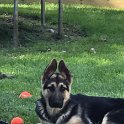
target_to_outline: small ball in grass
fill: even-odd
[[[11,120],[11,124],[24,124],[24,122],[22,118],[19,117],[15,117]]]

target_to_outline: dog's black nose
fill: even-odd
[[[56,108],[62,108],[63,102],[59,100],[55,100],[57,101],[54,101],[54,104]]]
[[[50,107],[55,108],[62,108],[63,104],[63,100],[59,100],[55,99],[53,100],[49,100],[49,103]]]

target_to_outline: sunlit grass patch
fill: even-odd
[[[72,94],[81,93],[89,95],[104,96],[120,97],[124,97],[123,91],[124,83],[123,84],[124,76],[124,70],[123,66],[124,62],[124,50],[122,45],[118,42],[112,43],[114,42],[103,43],[101,47],[101,43],[94,44],[94,41],[90,42],[84,42],[85,39],[79,39],[81,40],[70,42],[64,42],[66,41],[53,43],[48,42],[35,44],[29,47],[16,50],[11,50],[13,49],[7,50],[3,49],[0,53],[0,71],[3,72],[15,75],[15,78],[11,79],[0,80],[0,88],[1,88],[0,92],[1,96],[0,95],[1,102],[0,106],[1,108],[0,113],[2,113],[1,118],[5,120],[10,121],[12,117],[16,116],[20,116],[24,118],[27,124],[33,124],[39,121],[34,111],[35,107],[35,102],[40,96],[40,90],[41,85],[40,82],[40,78],[44,70],[47,65],[51,60],[51,59],[56,58],[59,62],[59,60],[64,59],[66,63],[72,74],[73,77]],[[19,94],[25,90],[31,92],[33,96],[29,99],[25,100],[19,99]],[[90,51],[91,46],[97,50],[95,54]],[[47,51],[48,48],[51,48],[51,50]]]

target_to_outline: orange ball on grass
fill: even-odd
[[[11,124],[24,124],[24,120],[22,118],[18,117],[14,117],[11,121]]]

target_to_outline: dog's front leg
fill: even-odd
[[[46,121],[40,120],[40,123],[37,124],[54,124]]]
[[[36,109],[35,110],[37,114],[38,115],[40,120],[40,124],[52,124],[49,120],[46,114],[42,101],[42,99],[38,99],[40,100],[37,100],[36,105]]]

